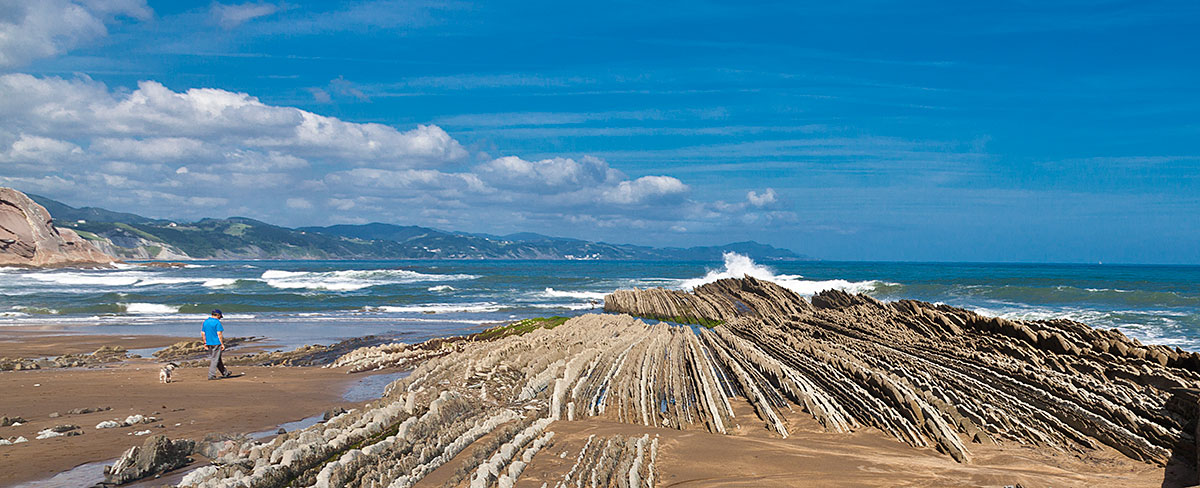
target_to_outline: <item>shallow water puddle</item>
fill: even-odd
[[[360,402],[378,399],[382,396],[387,385],[396,380],[407,377],[411,371],[403,371],[401,372],[395,372],[374,374],[360,378],[359,380],[348,386],[342,396],[345,401],[354,402]]]

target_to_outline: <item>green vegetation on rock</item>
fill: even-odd
[[[526,319],[488,329],[475,335],[473,339],[488,341],[516,335],[522,335],[540,328],[552,329],[566,322],[570,317],[557,316]]]

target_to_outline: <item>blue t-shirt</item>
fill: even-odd
[[[217,332],[223,331],[223,327],[219,319],[209,317],[204,322],[202,326],[202,330],[205,336],[206,345],[221,345],[221,340],[217,337]]]

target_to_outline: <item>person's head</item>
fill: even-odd
[[[218,309],[211,311],[211,316],[215,318],[219,319],[223,317],[222,312]]]

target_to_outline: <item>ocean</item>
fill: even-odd
[[[616,289],[656,287],[688,289],[717,279],[748,274],[773,281],[807,296],[829,287],[870,295],[882,300],[915,299],[952,305],[1006,318],[1033,319],[1067,318],[1102,328],[1117,328],[1140,341],[1200,351],[1200,266],[850,262],[813,261],[758,263],[742,255],[726,254],[724,262],[611,261],[406,260],[386,261],[203,261],[180,268],[155,268],[128,264],[105,270],[0,268],[0,326],[42,326],[98,334],[159,334],[198,336],[200,320],[213,308],[222,309],[229,336],[266,336],[282,348],[372,334],[389,334],[407,342],[477,331],[497,322],[540,316],[581,314],[601,309],[604,295]]]

